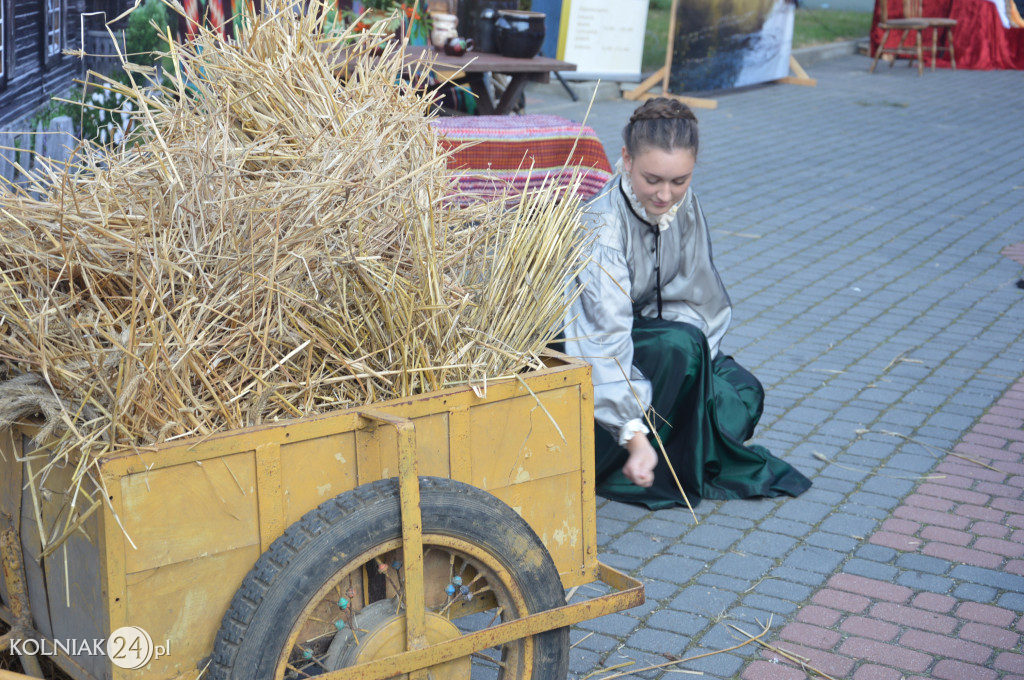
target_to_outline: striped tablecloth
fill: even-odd
[[[456,149],[449,161],[449,167],[457,178],[461,191],[472,196],[491,198],[500,195],[506,186],[511,185],[512,193],[520,193],[528,187],[539,187],[547,176],[565,186],[576,168],[580,171],[582,182],[578,193],[586,200],[596,195],[611,176],[612,172],[602,144],[592,128],[554,115],[524,115],[520,116],[482,116],[438,118],[431,123],[441,134],[443,145]],[[469,196],[458,199],[463,202],[472,200]]]

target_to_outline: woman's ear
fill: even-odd
[[[631,171],[632,159],[630,155],[627,150],[626,146],[622,146],[622,154],[623,168],[627,173]]]

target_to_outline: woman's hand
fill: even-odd
[[[654,478],[653,472],[658,460],[657,454],[644,433],[637,433],[625,444],[629,455],[628,459],[622,470],[623,474],[633,483],[641,487],[649,487],[653,484]]]

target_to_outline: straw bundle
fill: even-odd
[[[248,19],[236,43],[201,28],[194,43],[170,51],[180,68],[165,86],[144,83],[145,72],[134,66],[137,86],[121,87],[135,108],[135,132],[122,147],[80,148],[74,166],[55,168],[29,188],[43,196],[0,189],[0,378],[13,378],[0,387],[0,427],[31,414],[43,414],[50,459],[97,455],[468,383],[477,385],[539,365],[537,355],[560,324],[566,305],[562,283],[583,264],[575,192],[551,187],[516,200],[454,208],[445,154],[429,124],[431,103],[393,45],[378,54],[381,35],[322,36],[323,6],[264,2],[264,14]]]

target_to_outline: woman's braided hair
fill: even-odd
[[[636,109],[622,132],[626,149],[630,156],[634,157],[639,153],[649,148],[657,148],[669,152],[680,148],[690,150],[697,157],[699,144],[697,118],[686,104],[674,99],[660,97],[650,99]]]

